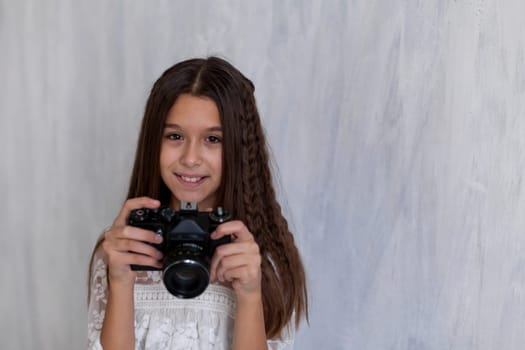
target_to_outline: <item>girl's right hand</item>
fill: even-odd
[[[119,214],[110,229],[106,230],[102,247],[108,269],[108,278],[111,283],[129,283],[133,284],[137,273],[131,269],[130,265],[134,264],[139,265],[146,265],[161,268],[162,253],[148,243],[158,244],[162,241],[162,237],[151,231],[127,225],[127,220],[131,211],[135,209],[146,208],[156,208],[160,206],[160,201],[145,197],[140,197],[127,200]]]

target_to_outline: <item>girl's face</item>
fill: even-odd
[[[171,206],[178,208],[180,201],[186,201],[197,202],[201,211],[216,206],[216,193],[221,183],[222,167],[222,143],[223,135],[219,112],[214,101],[208,98],[183,94],[178,97],[168,113],[164,129],[160,155],[160,171],[162,179],[172,193]]]

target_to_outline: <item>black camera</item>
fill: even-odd
[[[153,231],[163,236],[163,241],[159,244],[151,244],[163,253],[163,267],[159,269],[151,266],[131,265],[131,269],[136,271],[151,270],[163,270],[163,281],[168,291],[175,296],[181,298],[193,298],[203,293],[209,283],[209,271],[211,259],[217,246],[231,242],[230,236],[225,236],[217,240],[210,239],[210,234],[222,223],[230,220],[230,215],[224,208],[219,207],[210,212],[199,212],[196,203],[182,201],[178,211],[168,207],[162,207],[154,209],[142,208],[131,211],[128,221],[129,225]]]

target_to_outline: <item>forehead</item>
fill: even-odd
[[[219,111],[214,101],[206,97],[200,97],[187,94],[183,94],[178,97],[168,113],[166,121],[167,124],[176,124],[180,126],[187,124],[206,125],[207,127],[214,126],[221,126]]]

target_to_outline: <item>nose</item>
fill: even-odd
[[[201,148],[198,142],[187,142],[184,146],[182,155],[181,156],[181,163],[186,166],[192,168],[197,166],[201,164],[202,160],[201,153]]]

